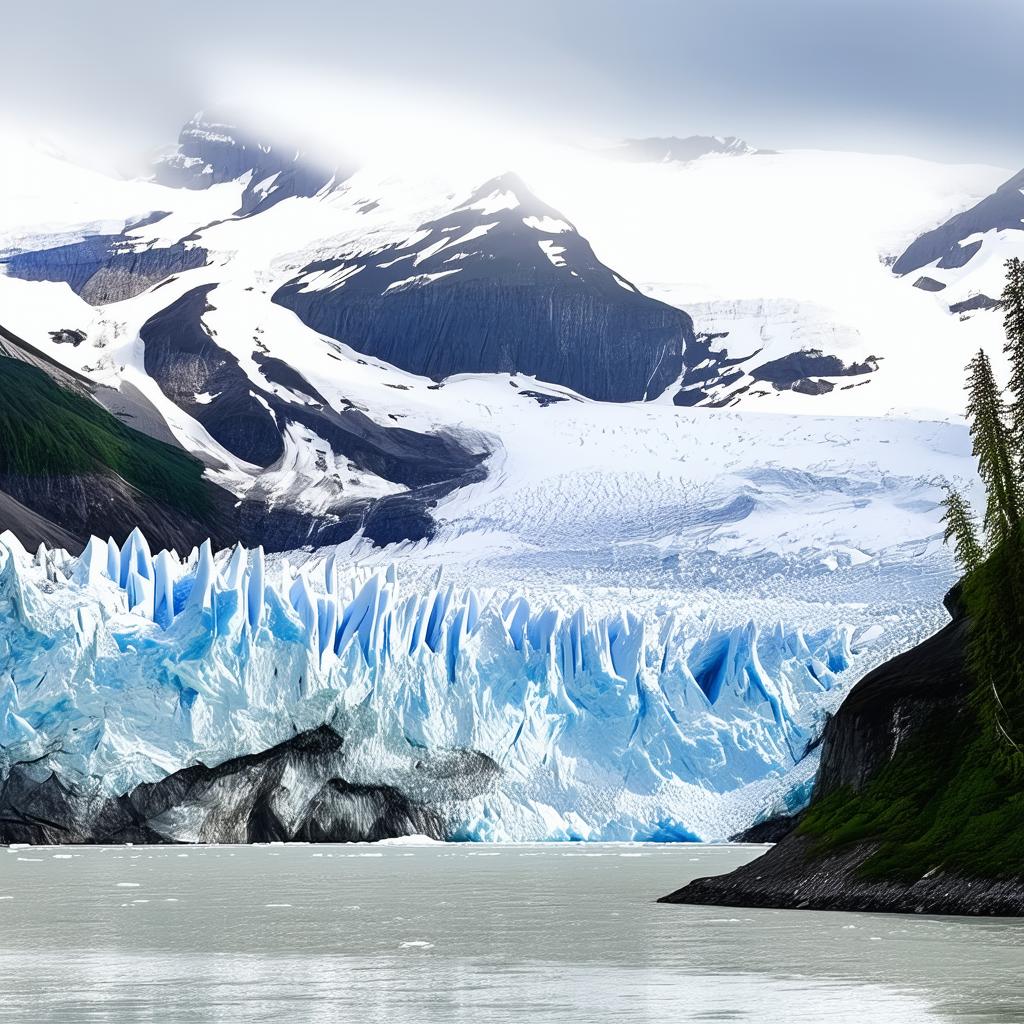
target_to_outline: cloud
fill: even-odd
[[[738,134],[760,146],[886,149],[964,161],[1024,163],[1015,100],[1024,84],[1017,44],[1024,26],[1024,6],[1013,0],[975,0],[968,9],[958,0],[670,0],[521,0],[513,6],[451,0],[430,4],[401,0],[378,4],[310,0],[288,9],[255,0],[180,1],[172,6],[113,0],[98,6],[55,0],[45,5],[20,5],[5,13],[5,110],[30,130],[62,135],[76,146],[120,159],[174,139],[179,124],[197,108],[230,103],[263,109],[267,117],[297,125],[314,119],[319,131],[336,124],[361,145],[386,146],[390,138],[465,140],[483,132],[496,145],[502,136],[579,137],[666,134]]]

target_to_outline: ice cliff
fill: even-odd
[[[42,782],[53,776],[80,800],[110,800],[196,763],[211,765],[263,751],[326,723],[346,738],[345,785],[400,786],[412,760],[463,750],[486,755],[499,767],[488,787],[452,802],[442,772],[433,772],[418,799],[447,813],[452,837],[480,840],[718,838],[750,822],[767,792],[806,753],[828,694],[851,663],[851,628],[843,626],[811,635],[791,625],[722,624],[682,606],[653,613],[593,616],[583,607],[562,607],[519,593],[480,592],[443,584],[405,588],[395,565],[376,572],[345,563],[329,549],[297,565],[240,546],[215,554],[207,543],[184,559],[172,551],[153,552],[137,530],[121,546],[94,537],[78,559],[58,549],[27,553],[11,534],[0,534],[0,782],[13,773]]]

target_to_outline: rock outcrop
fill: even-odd
[[[850,842],[841,834],[849,821],[821,827],[826,801],[852,796],[847,805],[862,816],[865,808],[855,800],[899,758],[911,758],[927,776],[935,763],[955,764],[968,744],[974,718],[968,703],[973,687],[964,661],[968,623],[955,592],[946,600],[954,619],[936,635],[870,673],[856,686],[826,728],[813,801],[799,823],[762,857],[727,875],[699,879],[662,898],[661,902],[773,908],[918,913],[949,915],[1024,915],[1024,869],[995,877],[979,877],[935,863],[921,863],[917,877],[881,872],[870,863],[888,839],[884,826],[868,820],[856,824]],[[907,794],[906,817],[915,814],[943,783],[937,779],[933,790],[927,777],[917,779],[922,793]],[[786,832],[777,821],[775,835]]]
[[[285,841],[332,842],[369,842],[410,835],[425,835],[441,841],[451,837],[445,809],[428,798],[442,781],[447,805],[486,790],[500,772],[492,759],[473,751],[418,752],[409,758],[406,786],[361,784],[347,780],[344,737],[327,725],[304,732],[259,754],[234,758],[211,768],[200,762],[150,784],[140,784],[123,796],[105,796],[77,790],[58,775],[29,764],[12,766],[0,786],[0,843],[61,844],[122,843],[243,843]]]

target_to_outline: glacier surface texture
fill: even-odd
[[[54,776],[74,801],[108,801],[195,764],[211,766],[266,750],[325,724],[345,738],[344,785],[409,790],[409,767],[432,759],[435,768],[420,780],[418,799],[445,817],[445,837],[479,840],[721,838],[748,824],[768,802],[803,798],[815,764],[805,755],[826,709],[871,644],[870,630],[842,624],[812,632],[787,623],[720,622],[699,607],[651,605],[613,613],[534,599],[524,593],[454,586],[441,577],[406,585],[394,565],[366,567],[343,561],[340,550],[275,560],[241,547],[215,554],[208,544],[184,558],[166,550],[154,554],[138,530],[121,546],[93,538],[79,559],[44,547],[31,556],[11,534],[0,534],[0,772],[41,783]],[[458,752],[483,757],[498,768],[473,787],[448,786],[436,759]],[[200,802],[158,820],[155,831],[168,840],[188,841],[203,835],[203,819],[218,809]],[[309,788],[284,778],[279,799],[300,817]]]

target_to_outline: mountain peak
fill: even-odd
[[[302,146],[280,140],[272,141],[265,133],[245,127],[227,118],[215,118],[200,110],[182,128],[174,151],[158,160],[153,171],[157,183],[179,188],[202,189],[249,176],[240,214],[257,212],[289,196],[312,196],[332,180],[346,177],[325,162],[310,156]]]
[[[485,182],[475,189],[466,201],[455,212],[473,211],[482,217],[499,218],[513,216],[526,222],[540,218],[555,220],[564,226],[558,230],[575,230],[563,215],[538,197],[515,172],[507,171]]]
[[[744,140],[734,136],[708,136],[695,135],[686,137],[651,137],[639,139],[626,139],[609,153],[619,159],[637,162],[688,162],[710,155],[742,156],[768,153],[772,151],[756,149]]]

